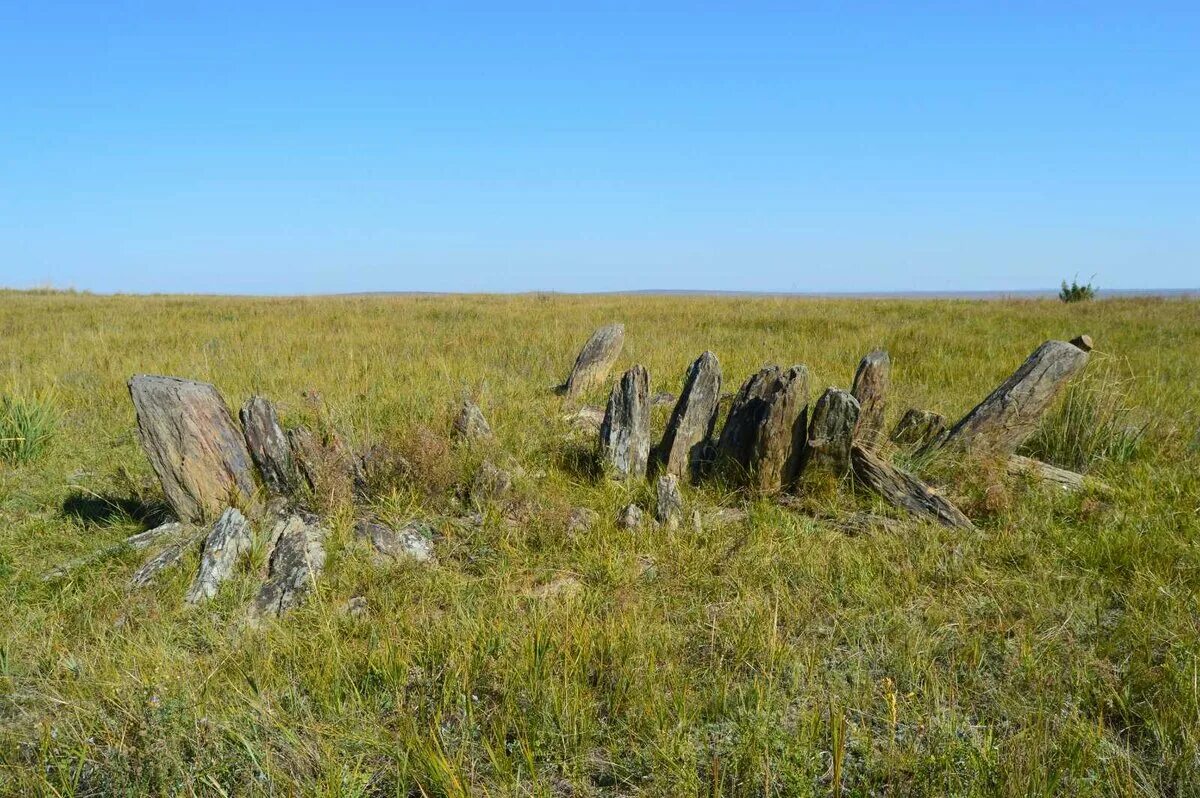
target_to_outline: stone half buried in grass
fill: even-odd
[[[425,564],[433,564],[437,562],[433,544],[438,531],[432,526],[420,521],[410,521],[397,530],[377,522],[364,520],[358,522],[355,527],[355,535],[358,539],[371,543],[376,561],[384,562],[408,560]]]
[[[279,616],[302,603],[324,571],[326,556],[324,545],[327,533],[316,518],[304,514],[296,513],[279,520],[271,536],[276,541],[269,556],[268,576],[249,608],[251,620]]]
[[[656,521],[669,529],[677,529],[681,521],[683,512],[683,500],[679,488],[678,477],[673,474],[664,474],[657,479],[656,486],[656,496],[655,517]]]
[[[237,508],[228,508],[220,517],[204,540],[198,572],[184,600],[190,604],[196,604],[214,598],[221,584],[231,577],[239,560],[250,551],[252,543],[252,535],[249,523]]]
[[[481,409],[471,399],[464,399],[452,426],[451,435],[453,439],[464,442],[477,442],[490,440],[494,437],[492,430]]]

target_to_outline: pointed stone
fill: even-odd
[[[597,329],[589,339],[578,355],[571,372],[564,386],[566,395],[570,398],[576,398],[590,390],[603,384],[621,352],[624,339],[624,324],[616,323]]]
[[[1007,457],[1034,432],[1041,417],[1071,376],[1081,370],[1088,360],[1088,353],[1072,343],[1052,340],[1040,345],[1018,369],[985,399],[954,425],[944,439],[927,447],[923,454],[950,449],[966,453]]]
[[[248,450],[262,477],[265,486],[272,495],[288,495],[295,490],[295,470],[290,443],[279,422],[276,408],[271,401],[263,397],[250,397],[240,410],[240,415]]]
[[[268,577],[251,605],[250,612],[252,618],[276,617],[301,604],[325,569],[325,554],[324,543],[327,533],[316,521],[294,513],[281,521],[270,537],[276,539],[269,560]]]
[[[808,407],[808,371],[802,364],[785,370],[773,365],[761,370],[744,383],[734,400],[718,445],[718,457],[734,465],[753,487],[764,492],[775,492],[790,484],[798,474],[807,437]]]
[[[909,408],[894,428],[890,436],[893,443],[908,449],[915,449],[929,445],[940,439],[946,433],[946,418],[940,414],[916,408]]]
[[[600,446],[602,460],[611,475],[618,479],[639,478],[646,474],[650,445],[649,375],[644,367],[636,365],[627,371],[612,389],[600,431]]]
[[[228,508],[213,526],[203,544],[199,570],[185,598],[188,603],[194,604],[211,599],[216,595],[220,585],[232,575],[239,559],[250,551],[252,543],[251,527],[245,517],[236,508]]]
[[[856,371],[851,392],[860,409],[856,428],[854,434],[855,439],[870,447],[875,447],[882,440],[886,399],[890,378],[891,361],[887,351],[880,349],[874,349],[862,358]]]
[[[804,470],[825,469],[840,477],[850,471],[850,447],[853,442],[856,425],[860,417],[859,403],[849,392],[830,386],[814,405],[806,450]]]
[[[664,472],[678,476],[698,475],[705,457],[717,418],[722,380],[720,363],[714,353],[706,351],[690,365],[683,390],[670,418],[658,450],[662,459]]]
[[[241,434],[216,388],[209,384],[171,377],[136,375],[129,381],[130,393],[136,412],[140,442],[177,518],[185,522],[198,522],[217,514],[234,499],[249,501],[255,489],[250,457]]]
[[[678,477],[673,474],[664,474],[658,478],[656,486],[656,500],[655,517],[658,522],[670,529],[675,529],[679,526],[683,511],[683,502],[679,487]]]
[[[454,439],[469,442],[487,440],[494,436],[490,426],[478,405],[469,399],[464,400],[459,412],[454,421],[451,434]]]

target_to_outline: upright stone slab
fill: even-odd
[[[635,365],[623,374],[622,378],[612,389],[600,431],[600,445],[602,461],[615,478],[639,478],[646,474],[650,445],[650,421],[649,376],[645,368],[640,365]]]
[[[1082,369],[1088,359],[1088,352],[1079,345],[1067,342],[1050,340],[1038,347],[1017,370],[978,405],[953,426],[945,438],[925,448],[930,451],[952,449],[964,452],[1008,457],[1034,432],[1041,417],[1069,378]]]
[[[808,407],[808,371],[802,364],[785,370],[773,365],[763,369],[745,382],[735,398],[718,445],[718,457],[734,464],[748,479],[750,486],[764,492],[776,492],[794,481],[799,472],[807,437]]]
[[[814,406],[805,456],[804,470],[825,469],[840,477],[850,471],[850,449],[853,442],[856,426],[861,417],[859,403],[849,392],[831,386],[823,393]]]
[[[917,449],[938,441],[946,432],[946,418],[938,413],[917,408],[909,408],[894,428],[890,436],[893,443],[908,449]]]
[[[658,478],[656,485],[656,495],[655,518],[659,523],[670,529],[675,529],[679,526],[683,511],[683,501],[679,486],[678,477],[673,474],[664,474]]]
[[[228,507],[213,526],[203,544],[199,570],[185,598],[188,603],[195,604],[214,598],[220,585],[232,575],[239,559],[250,551],[252,543],[252,535],[249,523],[240,511]]]
[[[593,388],[603,384],[622,349],[624,338],[624,324],[616,323],[597,329],[586,343],[578,355],[571,372],[565,384],[565,393],[570,398],[576,398]]]
[[[136,375],[129,381],[129,389],[136,412],[140,440],[176,516],[183,522],[198,522],[217,514],[235,498],[249,500],[255,489],[250,457],[241,434],[220,395],[213,385],[172,377]]]
[[[274,495],[288,495],[295,490],[296,473],[290,443],[279,422],[276,408],[270,400],[260,396],[254,396],[247,400],[239,414],[249,452],[269,492]]]
[[[280,520],[272,535],[274,546],[270,555],[268,577],[251,605],[250,612],[252,618],[277,617],[300,604],[323,572],[325,561],[324,541],[327,533],[315,520],[294,513]]]
[[[710,440],[716,422],[722,382],[720,363],[714,353],[706,351],[690,365],[684,387],[670,418],[659,447],[665,473],[682,477],[690,473],[697,474]]]
[[[854,437],[865,445],[873,447],[879,444],[883,434],[885,404],[890,378],[891,361],[887,352],[881,349],[875,349],[862,358],[856,371],[851,392],[859,407],[857,426],[854,431]]]

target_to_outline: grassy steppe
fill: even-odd
[[[29,463],[0,463],[0,793],[7,795],[808,795],[1068,795],[1200,795],[1200,452],[1200,305],[1193,301],[1117,300],[1066,306],[1055,301],[831,300],[627,296],[395,297],[264,299],[0,293],[0,391],[47,396],[63,413],[56,439]],[[594,327],[618,319],[628,328],[619,370],[637,361],[649,367],[653,390],[678,391],[688,363],[706,348],[720,355],[728,392],[765,362],[808,364],[817,385],[848,385],[860,355],[884,345],[894,358],[889,427],[910,404],[958,416],[981,398],[1043,340],[1090,332],[1097,346],[1086,380],[1109,402],[1128,405],[1147,431],[1134,452],[1089,463],[1113,494],[1062,495],[982,470],[943,483],[979,527],[967,534],[907,521],[900,531],[851,535],[816,516],[882,506],[844,486],[814,485],[806,497],[814,516],[712,485],[685,488],[690,507],[746,506],[747,522],[619,531],[614,516],[624,502],[649,499],[651,487],[593,480],[582,466],[590,442],[563,422],[563,399],[550,393]],[[421,469],[356,509],[338,497],[317,497],[330,516],[329,569],[313,600],[277,626],[254,630],[241,623],[265,562],[265,545],[208,607],[183,606],[196,555],[138,594],[125,584],[146,553],[120,552],[58,581],[41,581],[49,569],[141,530],[161,495],[139,450],[125,380],[138,371],[213,381],[235,409],[253,392],[277,399],[284,422],[336,425],[357,445],[386,444],[402,449]],[[438,567],[375,565],[350,532],[355,513],[367,510],[391,521],[427,517],[441,529]],[[513,498],[486,506],[483,525],[462,524],[455,492],[484,457],[519,467]],[[475,394],[499,437],[492,450],[453,448],[445,441],[456,398]],[[565,519],[575,505],[600,513],[594,529],[569,536]],[[580,590],[539,598],[530,590],[570,576]],[[366,597],[368,617],[346,615],[349,597]],[[301,396],[312,389],[324,396],[323,410]],[[655,410],[659,434],[670,407]]]

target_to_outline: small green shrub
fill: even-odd
[[[12,462],[25,462],[37,457],[49,443],[55,434],[60,415],[51,397],[34,395],[6,394],[0,400],[0,458]]]
[[[1080,284],[1075,277],[1069,285],[1065,280],[1062,281],[1059,296],[1060,300],[1065,303],[1071,303],[1085,301],[1089,301],[1095,298],[1096,293],[1098,289],[1089,282],[1084,284]]]
[[[1138,421],[1137,413],[1127,399],[1128,378],[1119,376],[1110,368],[1100,368],[1091,371],[1067,387],[1062,403],[1045,417],[1038,430],[1022,448],[1022,453],[1064,468],[1083,472],[1098,462],[1126,463],[1139,452],[1146,430],[1146,424]]]

